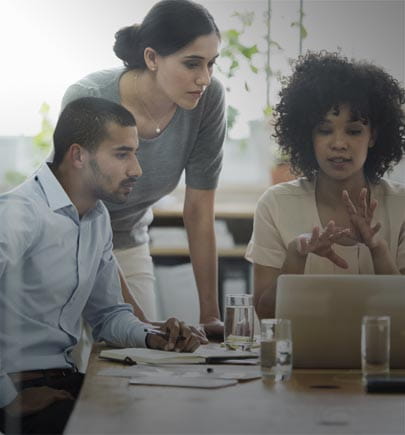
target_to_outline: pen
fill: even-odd
[[[144,329],[145,332],[152,335],[157,335],[167,340],[169,340],[170,336],[168,333],[160,330],[154,329]],[[175,338],[177,342],[177,340],[183,340],[187,338],[183,336],[176,336],[172,338]]]

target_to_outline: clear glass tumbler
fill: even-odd
[[[250,350],[253,344],[254,330],[254,312],[252,295],[242,294],[238,294],[236,295],[227,295],[225,299],[224,333],[224,343],[228,349],[237,350]]]
[[[270,378],[276,380],[286,380],[291,376],[292,368],[292,348],[291,325],[291,321],[287,319],[263,319],[261,322],[261,370],[264,378]]]
[[[362,320],[361,339],[361,353],[362,371],[363,379],[372,376],[385,376],[389,375],[390,365],[390,316],[364,316]]]

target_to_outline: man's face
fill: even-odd
[[[137,128],[133,126],[124,127],[111,121],[106,128],[108,133],[107,137],[100,143],[96,151],[90,154],[90,158],[86,170],[86,177],[87,185],[93,198],[107,201],[118,204],[126,202],[129,195],[133,188],[137,178],[143,174],[137,158],[136,153],[138,149],[138,139]]]

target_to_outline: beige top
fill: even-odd
[[[288,244],[299,235],[305,233],[311,233],[314,226],[321,226],[315,198],[315,182],[309,182],[305,177],[291,182],[283,183],[270,187],[259,199],[255,212],[253,233],[247,248],[246,259],[254,263],[280,269],[285,260]],[[373,185],[371,189],[371,197],[378,200],[378,206],[374,218],[375,222],[381,222],[382,228],[379,233],[387,242],[392,256],[395,260],[399,269],[405,269],[405,186],[386,180],[381,180],[379,184]],[[305,274],[336,274],[340,273],[351,274],[374,274],[374,269],[369,249],[362,243],[352,246],[334,245],[335,251],[349,263],[349,269],[340,268],[327,259],[312,254],[308,255],[305,270]]]

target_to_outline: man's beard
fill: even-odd
[[[96,160],[92,159],[90,162],[90,166],[92,170],[93,174],[94,184],[93,192],[95,197],[100,200],[117,204],[122,204],[127,201],[128,195],[121,194],[117,191],[115,192],[107,191],[104,186],[108,185],[112,186],[113,184],[110,176],[107,175],[102,172]],[[120,184],[124,185],[130,181],[127,179]]]

